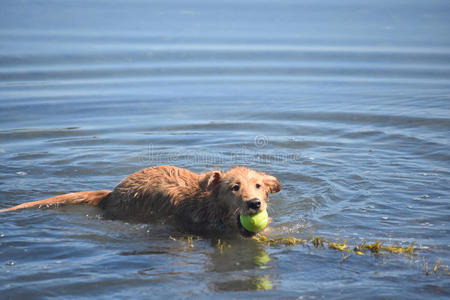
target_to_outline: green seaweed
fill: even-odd
[[[297,238],[292,236],[271,238],[257,233],[252,239],[269,247],[274,246],[287,246],[292,247],[297,245],[310,246],[316,249],[321,248],[326,248],[343,253],[340,260],[341,264],[346,260],[354,255],[364,256],[368,253],[377,256],[384,256],[390,254],[403,255],[409,258],[417,257],[417,249],[414,242],[404,247],[396,245],[387,245],[382,241],[376,241],[370,244],[365,240],[359,244],[354,246],[350,246],[347,241],[331,241],[321,236],[314,236],[312,232],[307,239]],[[427,276],[433,273],[437,276],[442,275],[450,277],[449,266],[442,264],[442,260],[438,259],[430,271],[429,262],[422,256],[422,269]],[[169,239],[173,241],[181,241],[187,244],[190,252],[194,247],[194,240],[192,236],[176,238],[169,236]],[[218,238],[216,245],[215,245],[221,255],[225,254],[223,250],[231,248],[231,244]]]
[[[414,242],[406,247],[401,247],[393,245],[389,245],[385,246],[383,242],[377,241],[370,244],[365,241],[354,247],[347,246],[347,241],[341,242],[330,241],[320,236],[313,236],[312,233],[308,239],[300,239],[293,237],[287,237],[269,238],[258,233],[253,239],[259,242],[264,243],[270,246],[278,245],[293,246],[300,244],[307,246],[310,242],[314,248],[324,248],[327,244],[329,249],[349,253],[354,253],[357,255],[363,255],[369,251],[373,254],[383,254],[388,253],[409,255],[413,255],[415,252]]]

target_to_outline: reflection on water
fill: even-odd
[[[266,250],[262,245],[252,240],[248,241],[243,241],[231,243],[223,242],[223,246],[218,246],[218,251],[214,253],[216,254],[211,256],[212,265],[210,266],[210,270],[216,272],[227,272],[231,270],[240,270],[257,269],[262,268],[270,262],[270,258]]]
[[[250,276],[249,278],[245,278],[227,281],[221,282],[214,282],[212,289],[216,291],[260,291],[269,290],[273,289],[272,282],[271,284],[270,276]]]
[[[208,285],[212,289],[218,291],[246,291],[269,290],[274,288],[271,279],[273,275],[266,272],[269,271],[271,259],[269,254],[263,246],[255,241],[249,240],[250,241],[228,243],[224,242],[217,247],[218,251],[213,252],[209,258],[209,263],[207,269],[208,272],[218,273]]]

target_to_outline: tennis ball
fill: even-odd
[[[240,215],[240,222],[243,227],[247,230],[251,232],[258,232],[265,228],[267,226],[268,222],[268,214],[266,210],[264,210],[260,212],[252,215]]]

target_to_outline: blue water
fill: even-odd
[[[363,241],[402,246],[415,242],[416,255],[352,255],[344,260],[340,251],[310,246],[270,246],[251,240],[229,240],[221,250],[216,240],[193,236],[194,249],[186,240],[189,236],[166,224],[139,224],[103,219],[99,209],[85,206],[27,210],[0,215],[0,293],[4,299],[71,298],[93,297],[101,299],[182,298],[373,298],[402,299],[447,298],[450,294],[450,212],[449,196],[450,172],[450,2],[444,1],[105,1],[1,1],[0,6],[0,208],[80,190],[111,189],[129,174],[150,165],[171,164],[198,172],[242,164],[278,176],[284,189],[271,197],[269,213],[273,220],[269,236],[306,238],[311,234],[355,246]]]

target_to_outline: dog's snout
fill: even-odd
[[[261,207],[261,203],[260,199],[256,198],[252,199],[247,201],[247,206],[248,208],[256,210],[260,208]]]

